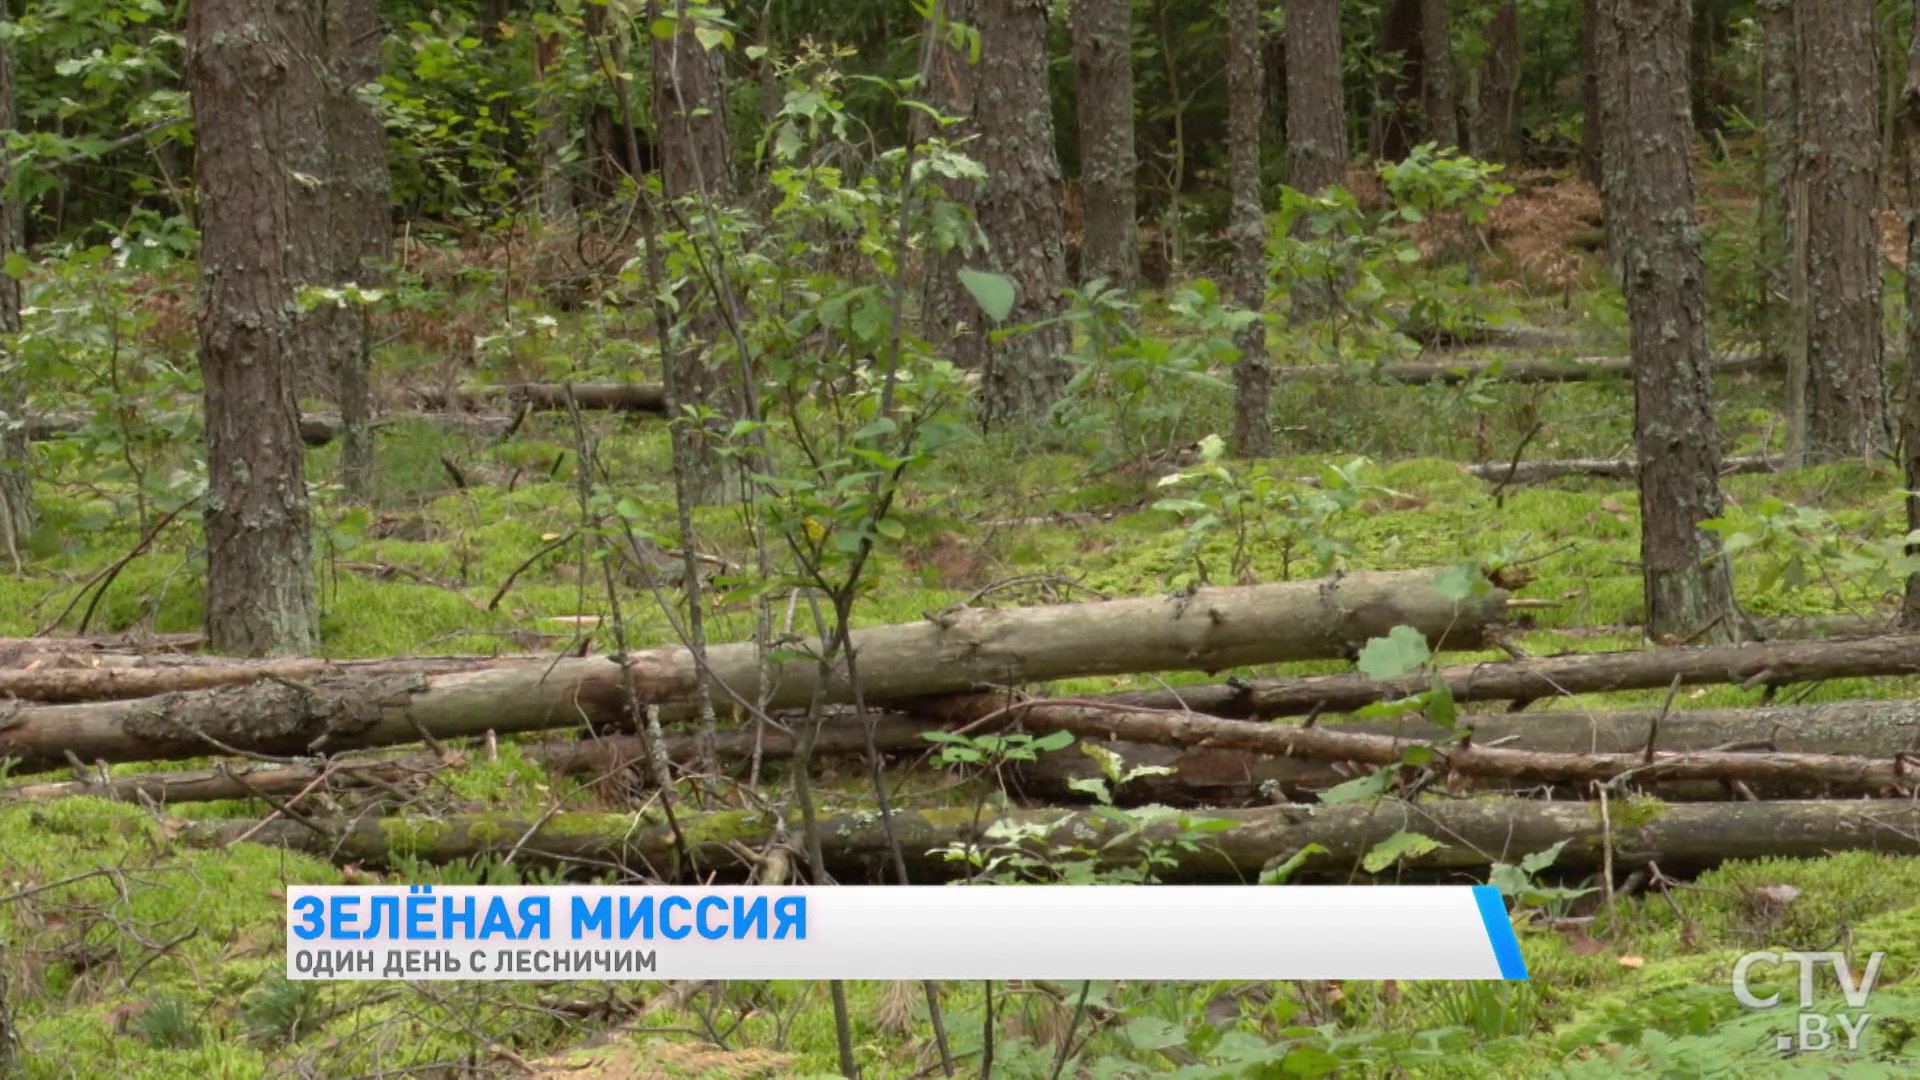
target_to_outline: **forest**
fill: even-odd
[[[1016,1078],[1908,1076],[1917,1068],[1920,854],[1920,275],[1920,0],[840,0],[8,0],[0,9],[0,996],[0,1078]],[[1512,982],[289,980],[290,886],[621,885],[1491,884],[1506,899],[1532,979]],[[1753,1008],[1735,971],[1753,950],[1833,952],[1880,966],[1861,1031],[1793,1044],[1794,1009]],[[1779,966],[1753,992],[1792,1002],[1795,975]],[[1830,980],[1804,1012],[1846,1011]]]

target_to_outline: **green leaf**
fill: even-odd
[[[1382,795],[1392,786],[1393,778],[1389,771],[1384,770],[1348,781],[1319,793],[1319,798],[1324,804],[1335,805],[1362,801]]]
[[[1011,313],[1016,297],[1016,286],[1012,279],[1003,275],[962,268],[956,272],[959,280],[989,317],[996,323],[1004,321]]]
[[[1433,839],[1417,833],[1402,830],[1373,847],[1363,859],[1363,868],[1369,873],[1379,873],[1403,858],[1416,857],[1439,849],[1442,845]]]
[[[1143,1016],[1130,1021],[1122,1031],[1123,1035],[1134,1048],[1142,1050],[1159,1050],[1184,1045],[1188,1037],[1187,1029],[1177,1024],[1157,1017]]]
[[[1563,840],[1550,848],[1540,852],[1524,857],[1520,865],[1522,870],[1529,875],[1534,874],[1552,864],[1569,841]]]
[[[1430,658],[1431,652],[1423,633],[1405,625],[1394,627],[1385,638],[1372,638],[1363,648],[1358,658],[1357,666],[1363,674],[1375,679],[1390,679],[1416,670]]]
[[[1073,744],[1075,737],[1070,731],[1056,731],[1034,739],[1031,745],[1037,752],[1050,752],[1063,749]]]
[[[630,497],[623,497],[616,503],[616,511],[623,518],[630,520],[639,520],[645,515],[645,511],[637,501]]]
[[[897,519],[889,518],[883,518],[874,522],[874,531],[881,536],[891,540],[901,540],[906,534],[906,529]]]
[[[1472,564],[1461,564],[1450,568],[1438,575],[1433,583],[1435,590],[1448,599],[1458,602],[1462,602],[1490,587],[1479,567]]]
[[[1457,721],[1457,710],[1450,686],[1440,672],[1435,672],[1433,689],[1429,692],[1426,710],[1427,718],[1436,725],[1451,731],[1455,729]]]
[[[1312,856],[1322,854],[1329,854],[1328,849],[1316,843],[1310,843],[1283,862],[1277,864],[1271,863],[1262,869],[1258,883],[1262,885],[1276,885],[1286,883],[1295,872]]]

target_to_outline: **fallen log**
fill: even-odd
[[[543,658],[519,653],[502,656],[427,656],[374,660],[337,660],[305,658],[245,661],[197,656],[107,654],[58,657],[59,662],[0,668],[0,697],[42,703],[67,703],[134,699],[221,686],[243,685],[266,680],[309,680],[322,677],[348,677],[425,676],[539,662]]]
[[[1462,714],[1458,723],[1481,745],[1552,754],[1640,754],[1651,744],[1662,751],[1699,752],[1736,745],[1794,755],[1842,755],[1888,761],[1920,750],[1920,702],[1894,700],[1751,708],[1519,714],[1495,713]],[[231,764],[205,769],[32,783],[0,789],[0,802],[84,796],[165,804],[297,795],[325,778],[330,789],[359,788],[374,780],[398,784],[444,767],[433,754],[415,753],[397,757],[287,765]],[[1343,761],[1278,756],[1254,750],[1103,739],[1098,742],[1128,764],[1172,768],[1172,774],[1141,776],[1114,793],[1118,801],[1226,805],[1304,797],[1358,775]],[[636,735],[608,735],[590,740],[552,739],[520,746],[523,756],[562,776],[607,777],[646,761],[645,746]],[[1021,791],[1050,798],[1083,799],[1069,781],[1099,777],[1099,766],[1074,746],[1017,766],[1011,773]],[[949,729],[981,714],[963,706],[946,716],[922,717],[886,713],[875,719],[874,744],[882,753],[929,753],[936,749],[924,733]],[[1421,742],[1444,741],[1449,732],[1416,716],[1396,720],[1340,723],[1333,731]],[[814,749],[822,758],[865,754],[866,732],[848,717],[822,723]],[[1667,799],[1724,799],[1727,789],[1720,783],[1680,783],[1654,773],[1638,779]],[[750,726],[717,731],[713,751],[721,762],[742,763],[753,753],[756,734]],[[1778,784],[1750,783],[1761,795],[1808,798],[1824,792],[1824,781],[1811,777]],[[794,736],[771,726],[759,736],[762,759],[775,762],[794,754]],[[686,763],[698,755],[694,735],[668,731],[664,745],[671,760]],[[995,707],[996,721],[975,731],[1005,730],[1019,715]]]
[[[1267,865],[1316,844],[1327,851],[1308,860],[1292,880],[1360,879],[1359,859],[1402,830],[1437,840],[1437,849],[1404,859],[1385,875],[1390,881],[1465,872],[1481,880],[1492,861],[1514,862],[1565,841],[1552,870],[1579,873],[1599,868],[1610,839],[1614,866],[1630,867],[1654,861],[1667,873],[1692,873],[1734,860],[1817,857],[1847,850],[1920,855],[1920,805],[1908,800],[1824,800],[1673,805],[1642,803],[1604,823],[1594,804],[1497,799],[1446,800],[1428,797],[1412,804],[1389,800],[1337,806],[1282,806],[1206,812],[1205,817],[1234,823],[1191,847],[1170,842],[1180,835],[1180,821],[1162,821],[1132,833],[1103,814],[1048,810],[997,813],[970,808],[898,810],[887,824],[867,810],[823,817],[817,824],[827,870],[842,882],[893,880],[888,832],[891,827],[915,882],[964,878],[966,867],[943,854],[948,848],[993,845],[996,827],[1021,826],[1035,830],[1031,852],[1098,851],[1107,866],[1137,861],[1146,845],[1173,862],[1162,879],[1183,882],[1249,882]],[[517,851],[516,861],[552,865],[586,862],[599,874],[610,861],[653,879],[679,872],[668,828],[630,814],[560,813],[535,820],[491,815],[339,820],[183,822],[182,837],[191,843],[220,847],[240,840],[286,847],[338,862],[383,866],[402,856],[446,864]],[[682,816],[679,823],[691,857],[720,880],[741,880],[751,871],[748,854],[804,832],[797,814],[784,823],[745,811]]]
[[[478,413],[422,412],[408,415],[489,435],[497,435],[512,427],[514,419],[511,415]],[[44,441],[82,429],[94,422],[92,418],[77,414],[46,414],[27,418],[25,429],[30,441]],[[338,414],[301,415],[299,423],[302,442],[309,447],[326,446],[339,437],[342,421]],[[388,427],[404,417],[390,415],[371,421],[369,426],[376,430]]]
[[[1566,358],[1518,358],[1495,361],[1423,361],[1383,363],[1372,372],[1384,381],[1412,384],[1457,384],[1499,372],[1494,377],[1501,382],[1520,384],[1571,382],[1630,377],[1632,369],[1631,355]],[[1716,354],[1711,363],[1716,374],[1732,374],[1775,369],[1778,358],[1758,349]],[[1339,365],[1301,365],[1275,368],[1275,378],[1290,381],[1339,381],[1353,378],[1352,369]]]
[[[1512,484],[1530,484],[1570,476],[1627,479],[1637,477],[1637,463],[1632,459],[1543,459],[1520,462],[1485,463],[1463,466],[1465,471],[1482,480]],[[1778,472],[1784,467],[1784,458],[1764,456],[1739,456],[1722,459],[1719,472],[1722,476]]]
[[[64,658],[120,657],[193,652],[204,646],[206,638],[202,633],[157,634],[143,631],[129,631],[124,633],[81,636],[60,636],[13,638],[0,638],[0,667],[21,667],[36,663],[67,662]]]
[[[1270,724],[1218,718],[1195,713],[1036,701],[1009,706],[997,695],[975,695],[942,701],[941,718],[956,721],[1008,716],[1032,731],[1066,731],[1080,738],[1247,751],[1272,756],[1351,762],[1378,767],[1399,765],[1410,746],[1427,746],[1427,766],[1438,773],[1515,784],[1551,783],[1584,785],[1630,777],[1646,785],[1666,781],[1709,781],[1773,785],[1811,783],[1853,793],[1906,793],[1913,785],[1919,757],[1900,752],[1886,758],[1820,753],[1646,750],[1540,749],[1493,746],[1476,739],[1452,743],[1441,729],[1429,740],[1353,730],[1346,726]],[[1914,713],[1910,710],[1901,713],[1910,726]]]
[[[1898,613],[1875,614],[1748,616],[1761,638],[1768,641],[1875,637],[1902,633]],[[1550,633],[1575,638],[1610,637],[1638,637],[1644,634],[1645,627],[1636,623],[1575,627],[1553,627]]]
[[[479,404],[504,403],[510,410],[524,406],[543,411],[568,410],[569,399],[582,410],[634,412],[665,415],[666,409],[665,391],[661,384],[637,383],[575,383],[571,384],[518,383],[498,386],[469,386],[449,392],[442,387],[421,387],[410,390],[408,394],[424,408],[442,410],[471,409]]]
[[[1505,700],[1525,703],[1559,696],[1666,688],[1678,679],[1682,685],[1737,684],[1749,689],[1836,678],[1904,676],[1920,673],[1920,634],[1850,640],[1784,641],[1731,646],[1679,647],[1556,656],[1447,667],[1440,671],[1457,702]],[[1407,697],[1432,688],[1435,675],[1423,673],[1381,680],[1350,674],[1257,680],[1100,696],[1100,703],[1161,709],[1184,709],[1229,718],[1267,718],[1320,711],[1347,712],[1375,702]]]
[[[1408,571],[1256,586],[1202,588],[1166,596],[1006,610],[964,608],[936,613],[919,622],[854,631],[864,693],[875,702],[949,694],[1005,685],[1114,674],[1188,670],[1215,672],[1241,666],[1350,656],[1365,642],[1402,625],[1417,629],[1437,648],[1475,648],[1504,614],[1508,595],[1497,587],[1459,603],[1439,592],[1431,571]],[[663,720],[692,715],[700,673],[687,649],[669,646],[629,654],[627,671],[610,656],[512,664],[450,674],[320,675],[309,681],[257,681],[136,700],[12,708],[0,713],[0,755],[24,771],[56,766],[75,756],[85,762],[179,759],[222,753],[301,755],[417,742],[424,732],[440,738],[582,726],[631,724],[639,708],[658,705]],[[759,697],[760,659],[752,642],[709,647],[705,677],[720,709]],[[767,694],[771,709],[806,707],[819,692],[827,704],[845,704],[852,696],[841,674],[822,685],[818,662],[797,657],[773,666]]]
[[[435,755],[418,752],[379,758],[335,760],[319,764],[220,764],[210,768],[22,784],[0,789],[0,803],[90,796],[114,801],[176,804],[269,797],[289,798],[311,790],[334,791],[383,785],[402,785],[428,777],[449,766]],[[521,754],[558,775],[608,777],[646,761],[645,743],[634,735],[611,735],[591,740],[548,740],[521,747]],[[890,714],[877,720],[874,743],[884,752],[935,749],[921,734],[938,728],[938,724]],[[844,719],[823,723],[813,751],[822,758],[865,753],[866,735],[862,725]],[[713,751],[721,761],[744,761],[752,753],[756,734],[751,728],[728,728],[715,733]],[[771,727],[761,735],[761,753],[766,760],[789,758],[795,753],[794,736]],[[669,731],[662,740],[671,761],[692,762],[700,753],[694,734]]]
[[[1802,755],[1831,754],[1886,761],[1920,751],[1920,701],[1858,701],[1818,705],[1660,711],[1462,714],[1459,727],[1472,729],[1477,744],[1553,754],[1642,754],[1650,744],[1658,750],[1694,752],[1731,747]],[[1131,766],[1163,767],[1173,772],[1140,776],[1114,793],[1118,802],[1230,805],[1304,799],[1364,772],[1340,762],[1285,757],[1214,746],[1185,747],[1109,740],[1100,744]],[[1021,765],[1013,772],[1023,793],[1054,799],[1073,797],[1072,782],[1102,775],[1097,764],[1073,747]],[[1416,716],[1394,721],[1342,722],[1331,730],[1425,742],[1446,740],[1449,732]],[[1635,777],[1635,788],[1649,788],[1666,800],[1727,799],[1730,790],[1721,782],[1676,782],[1670,777],[1651,774]],[[1835,786],[1811,776],[1774,783],[1750,782],[1747,786],[1762,798],[1807,798],[1834,793]],[[1503,778],[1492,776],[1457,786],[1470,790],[1492,790],[1505,786]],[[1570,787],[1563,794],[1577,799],[1590,793]]]

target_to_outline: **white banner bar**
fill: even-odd
[[[1504,901],[1490,886],[1139,886],[703,888],[381,886],[288,888],[288,979],[680,979],[1053,980],[1527,979]]]

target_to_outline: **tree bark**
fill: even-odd
[[[1582,106],[1583,118],[1580,163],[1583,176],[1599,190],[1602,179],[1602,140],[1601,73],[1599,69],[1599,0],[1582,0],[1583,40],[1582,74]]]
[[[322,86],[316,20],[305,6],[277,0],[197,0],[188,11],[188,79],[196,136],[195,163],[201,234],[200,344],[208,465],[205,517],[207,557],[205,614],[210,647],[218,651],[251,655],[310,653],[318,638],[310,518],[295,390],[303,362],[294,312],[294,288],[311,255],[294,250],[302,240],[290,218],[296,212],[294,161],[312,158],[312,141],[321,137]]]
[[[1236,304],[1262,316],[1234,335],[1240,355],[1234,369],[1235,390],[1232,454],[1247,460],[1272,454],[1271,392],[1272,372],[1264,317],[1267,275],[1267,231],[1261,191],[1261,116],[1264,97],[1259,0],[1229,0],[1227,31],[1231,212],[1229,234],[1233,252],[1233,290]]]
[[[566,168],[566,151],[572,140],[571,119],[553,76],[561,61],[563,37],[556,32],[540,36],[534,51],[534,80],[540,88],[536,109],[540,166],[538,200],[541,219],[549,227],[571,225],[576,219],[572,182]]]
[[[1522,160],[1519,115],[1522,60],[1517,5],[1509,0],[1497,8],[1485,31],[1487,46],[1479,76],[1479,90],[1474,113],[1470,118],[1470,139],[1475,157],[1485,161],[1517,165]]]
[[[1419,571],[1235,588],[1202,588],[1188,595],[1009,610],[963,609],[914,623],[855,631],[850,645],[861,657],[862,691],[873,703],[1070,677],[1177,670],[1222,671],[1249,665],[1341,657],[1397,626],[1413,626],[1441,648],[1475,648],[1504,613],[1506,594],[1497,588],[1458,604],[1437,592],[1430,572]],[[202,756],[227,746],[261,754],[305,754],[389,745],[418,739],[422,730],[442,737],[631,723],[640,707],[659,704],[663,720],[692,716],[700,670],[686,649],[674,647],[630,653],[631,687],[611,657],[540,661],[451,675],[318,676],[307,682],[265,681],[131,701],[18,708],[0,731],[0,757],[15,757],[24,768],[58,767],[70,759],[124,761]],[[759,701],[762,668],[757,645],[741,643],[707,647],[704,671],[714,702]],[[774,668],[768,708],[807,707],[819,692],[828,705],[852,700],[842,676],[822,685],[818,663],[798,657]]]
[[[1904,345],[1907,373],[1902,422],[1903,471],[1906,490],[1906,513],[1910,534],[1920,530],[1920,0],[1915,0],[1915,19],[1908,52],[1908,70],[1903,90],[1905,150],[1907,271],[1905,288]],[[1907,580],[1900,622],[1908,630],[1920,630],[1920,573]],[[1908,544],[1907,555],[1920,554],[1920,545]]]
[[[1376,62],[1381,65],[1375,89],[1371,122],[1371,147],[1374,158],[1384,162],[1396,162],[1406,157],[1409,150],[1422,139],[1419,114],[1425,97],[1423,58],[1424,53],[1423,10],[1426,0],[1390,0],[1382,6]]]
[[[1796,296],[1792,264],[1797,248],[1795,187],[1798,181],[1798,47],[1794,37],[1794,5],[1791,0],[1757,0],[1756,13],[1763,34],[1761,64],[1761,105],[1764,145],[1760,248],[1764,272],[1765,339],[1770,351],[1784,354],[1792,334]]]
[[[1348,153],[1343,82],[1340,12],[1337,0],[1284,0],[1287,96],[1286,129],[1289,186],[1308,195],[1318,195],[1329,187],[1344,184]],[[1321,317],[1331,311],[1338,298],[1326,283],[1297,284],[1290,300],[1290,318],[1296,323]],[[1303,241],[1312,239],[1306,221],[1296,223],[1294,236]]]
[[[1130,291],[1140,279],[1136,211],[1136,172],[1131,12],[1130,0],[1074,0],[1070,9],[1084,217],[1080,276],[1083,283],[1103,279],[1116,288]]]
[[[1873,0],[1800,0],[1794,13],[1802,78],[1799,116],[1800,166],[1806,183],[1808,326],[1807,449],[1810,461],[1873,460],[1891,449],[1882,354],[1882,283],[1877,212],[1880,202],[1876,31]]]
[[[37,526],[38,517],[33,489],[28,432],[24,429],[27,382],[11,343],[21,328],[21,282],[0,269],[0,536],[11,559],[25,559],[28,539]],[[24,247],[24,213],[20,201],[10,190],[13,180],[10,156],[0,154],[0,261],[6,260]],[[0,131],[12,131],[17,125],[13,56],[9,43],[0,38]]]
[[[699,18],[684,0],[647,0],[647,21],[651,25],[670,13],[674,31],[664,37],[649,32],[652,67],[652,97],[664,193],[668,199],[691,199],[703,205],[728,202],[735,192],[727,105],[718,58],[701,45],[696,34]],[[709,505],[728,502],[742,493],[740,479],[720,454],[729,425],[727,417],[738,412],[730,391],[732,380],[708,358],[726,329],[717,307],[723,301],[702,281],[689,286],[680,299],[683,321],[678,340],[662,344],[664,382],[672,425],[676,478],[692,504]],[[713,410],[720,415],[706,422],[686,417],[687,408]],[[691,241],[708,247],[708,237],[700,232]]]
[[[893,837],[916,881],[951,880],[963,871],[940,852],[950,845],[1006,843],[992,837],[1035,833],[1032,851],[1099,850],[1109,866],[1136,861],[1148,846],[1176,861],[1163,878],[1171,882],[1252,882],[1266,865],[1317,844],[1324,849],[1290,880],[1354,880],[1358,862],[1383,841],[1405,830],[1429,836],[1442,846],[1396,864],[1388,880],[1467,873],[1479,879],[1493,860],[1511,862],[1566,842],[1553,864],[1556,871],[1584,871],[1654,862],[1670,874],[1691,874],[1734,860],[1824,856],[1845,850],[1920,855],[1920,807],[1907,799],[1750,802],[1667,806],[1606,821],[1586,803],[1478,799],[1220,810],[1206,816],[1235,823],[1203,844],[1176,845],[1180,821],[1159,822],[1135,833],[1096,812],[1039,811],[901,810],[888,824],[867,810],[836,815],[817,822],[828,869],[839,882],[893,880]],[[676,859],[671,833],[664,824],[637,822],[632,814],[561,813],[539,820],[463,814],[404,829],[376,816],[347,821],[191,822],[181,835],[190,843],[219,847],[241,840],[295,849],[340,863],[386,866],[402,855],[445,864],[513,851],[532,864],[613,862],[653,876]],[[802,829],[800,820],[770,821],[755,810],[680,817],[690,854],[724,881],[740,880],[759,865],[740,853],[760,850]]]
[[[938,106],[968,119],[947,133],[949,139],[978,136],[962,149],[982,164],[987,177],[958,196],[969,200],[985,245],[984,251],[950,253],[929,267],[935,336],[949,340],[959,363],[981,372],[980,421],[987,428],[1034,423],[1045,418],[1064,393],[1071,371],[1063,358],[1072,346],[1067,327],[1056,323],[990,343],[988,317],[957,282],[962,267],[998,273],[1012,280],[1017,297],[1005,325],[1030,326],[1054,319],[1062,312],[1061,291],[1066,282],[1061,173],[1055,153],[1047,57],[1048,4],[1043,0],[947,0],[947,19],[979,30],[980,62],[970,65],[966,51],[941,43],[930,51],[929,81]]]
[[[381,74],[381,23],[376,0],[327,0],[325,7],[326,59],[328,70],[326,110],[331,255],[333,284],[375,288],[383,283],[382,266],[391,256],[393,226],[385,128],[377,113],[360,97],[360,88],[377,82]],[[372,357],[371,320],[366,305],[351,303],[332,312],[334,378],[341,416],[341,466],[343,485],[350,499],[371,499],[374,483],[372,398],[370,384]]]
[[[1422,0],[1422,48],[1423,102],[1427,116],[1427,137],[1442,149],[1457,148],[1461,145],[1455,100],[1448,0]]]
[[[1737,684],[1748,690],[1840,678],[1878,678],[1920,674],[1920,636],[1891,636],[1857,640],[1785,641],[1732,646],[1688,647],[1571,655],[1447,667],[1435,672],[1381,680],[1353,674],[1242,681],[1232,685],[1210,685],[1102,696],[1097,700],[1114,704],[1166,709],[1186,708],[1211,715],[1235,718],[1301,715],[1317,711],[1349,712],[1379,701],[1397,699],[1431,690],[1437,677],[1444,679],[1457,702],[1508,700],[1523,703],[1572,695],[1669,688],[1677,678],[1681,685]]]
[[[1634,362],[1636,451],[1642,512],[1641,547],[1647,626],[1654,639],[1729,641],[1748,635],[1734,598],[1730,570],[1718,539],[1699,523],[1720,516],[1723,507],[1719,484],[1720,452],[1705,327],[1706,285],[1690,160],[1693,138],[1686,83],[1687,0],[1606,0],[1601,16],[1613,20],[1606,78],[1617,83],[1621,107],[1606,118],[1621,127],[1608,143],[1621,150],[1621,160],[1607,163],[1606,214],[1621,242]]]

